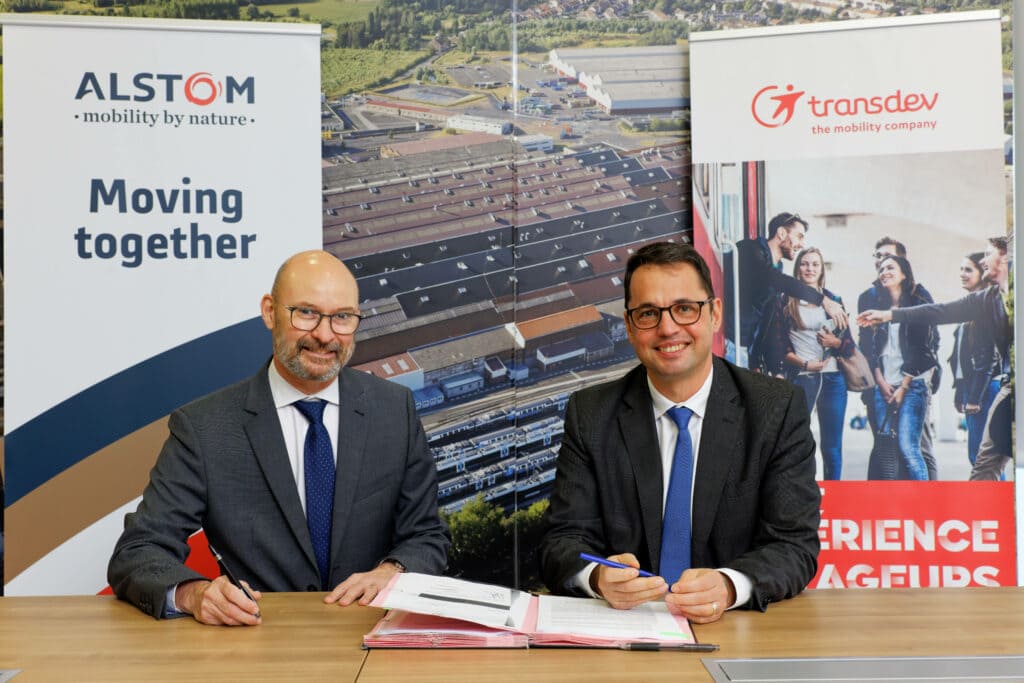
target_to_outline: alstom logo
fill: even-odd
[[[815,118],[865,116],[884,114],[913,113],[924,110],[930,112],[934,109],[939,98],[939,92],[927,93],[904,92],[901,88],[885,95],[842,97],[827,98],[814,95],[806,97],[806,113]],[[751,114],[758,124],[767,128],[776,128],[788,124],[794,117],[798,103],[807,93],[803,90],[796,90],[792,83],[781,87],[774,84],[758,89],[751,101]]]
[[[100,77],[94,72],[84,72],[75,96],[76,101],[90,98],[101,101],[161,102],[175,102],[182,99],[198,106],[207,106],[219,100],[229,103],[240,103],[253,104],[255,99],[255,81],[253,75],[241,79],[229,75],[220,80],[208,72],[197,72],[190,75],[141,72],[127,76],[113,72]]]

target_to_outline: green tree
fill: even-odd
[[[456,577],[504,585],[513,585],[516,581],[515,553],[518,548],[518,568],[519,588],[529,590],[541,588],[536,554],[543,532],[543,517],[548,505],[547,499],[507,515],[501,507],[485,501],[479,496],[446,518],[452,534],[452,547],[449,558],[450,573]]]

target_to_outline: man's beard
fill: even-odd
[[[275,341],[275,355],[279,358],[283,365],[297,377],[304,380],[320,382],[331,381],[338,375],[341,369],[350,359],[354,350],[354,344],[345,347],[337,341],[324,345],[308,340],[299,340],[291,347],[286,339],[281,338]],[[302,362],[300,352],[304,349],[319,352],[332,352],[339,354],[334,362],[324,372],[316,373],[309,370]]]

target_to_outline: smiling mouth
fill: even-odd
[[[689,345],[685,343],[676,343],[674,344],[664,344],[657,347],[658,350],[664,353],[672,353],[676,352],[681,351]]]
[[[308,356],[321,360],[330,360],[338,356],[338,351],[333,349],[315,349],[304,347],[301,350]]]

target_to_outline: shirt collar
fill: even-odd
[[[276,408],[281,408],[301,400],[316,398],[322,399],[337,406],[339,402],[338,393],[338,381],[337,377],[328,385],[315,394],[307,395],[296,388],[283,378],[276,368],[275,363],[271,360],[268,370],[268,378],[272,396]]]
[[[706,412],[713,376],[713,363],[712,368],[703,384],[693,395],[677,405],[684,405],[692,411],[694,415],[702,419]],[[660,417],[677,404],[666,397],[657,390],[648,375],[647,380],[656,416]]]

